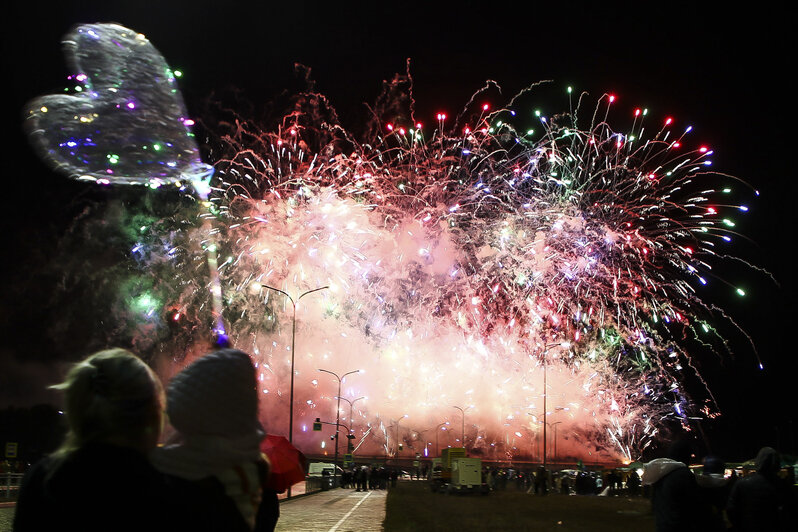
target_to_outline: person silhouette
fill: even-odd
[[[64,391],[64,409],[68,430],[65,440],[59,449],[33,466],[23,479],[14,517],[13,530],[17,532],[49,530],[117,531],[169,530],[171,526],[168,520],[163,478],[149,463],[146,454],[156,446],[162,431],[163,392],[160,381],[151,369],[135,355],[123,349],[115,348],[95,353],[71,367],[63,383],[52,387]]]
[[[641,481],[643,485],[650,485],[652,489],[651,499],[655,520],[656,532],[680,532],[705,530],[704,526],[708,516],[702,514],[697,481],[694,475],[688,467],[692,457],[692,445],[687,439],[678,439],[670,445],[667,458],[658,458],[646,464]]]
[[[275,493],[266,490],[269,472],[269,461],[259,448],[265,433],[258,419],[259,413],[256,372],[249,355],[238,350],[226,348],[201,357],[171,379],[167,388],[167,413],[171,425],[175,430],[168,444],[153,451],[151,460],[156,469],[164,473],[181,529],[196,531],[213,530],[238,531],[273,530],[277,520],[274,511],[279,511]]]
[[[798,529],[795,510],[796,498],[791,486],[778,476],[781,460],[779,453],[771,447],[762,447],[755,458],[756,471],[736,481],[731,488],[726,510],[735,531],[793,531]]]

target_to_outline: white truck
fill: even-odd
[[[437,463],[433,460],[433,471],[431,481],[431,488],[434,493],[438,491],[449,493],[478,492],[484,494],[489,494],[489,487],[483,480],[481,459],[465,457],[465,448],[448,448],[443,451],[441,460]]]
[[[309,464],[309,468],[307,476],[313,477],[322,476],[333,476],[335,469],[335,465],[331,463],[314,462]]]
[[[336,487],[335,482],[336,475],[335,474],[336,468],[334,464],[330,463],[314,462],[316,463],[310,463],[309,466],[307,475],[308,479],[314,479],[310,482],[320,482],[321,489],[325,491]],[[342,471],[340,467],[338,467],[338,473],[337,477],[339,478]]]
[[[477,458],[457,458],[452,461],[452,472],[450,485],[457,490],[461,490],[465,489],[472,490],[478,490],[482,484],[482,466],[481,459]]]

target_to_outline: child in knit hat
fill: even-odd
[[[171,424],[177,432],[176,441],[155,450],[150,457],[153,465],[166,475],[167,482],[172,488],[176,511],[185,525],[185,529],[244,531],[263,530],[256,523],[263,485],[268,477],[269,463],[258,447],[265,434],[258,420],[258,395],[255,369],[249,355],[234,349],[222,349],[198,359],[172,379],[167,390],[167,413]]]

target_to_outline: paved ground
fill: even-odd
[[[385,514],[386,490],[359,492],[349,489],[336,489],[317,493],[280,503],[281,514],[276,530],[280,532],[381,532]],[[13,523],[14,507],[0,507],[0,532],[11,532]]]
[[[387,490],[359,492],[351,489],[335,489],[328,491],[323,491],[293,500],[280,503],[280,517],[276,528],[277,532],[378,532],[383,530],[382,525],[385,515]]]
[[[11,532],[13,523],[13,519],[15,508],[13,507],[0,507],[0,532]]]

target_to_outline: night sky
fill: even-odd
[[[778,283],[758,271],[729,265],[721,272],[733,286],[745,286],[748,295],[741,299],[722,283],[701,296],[722,306],[751,337],[766,369],[760,372],[755,352],[743,341],[735,340],[733,357],[708,355],[701,365],[723,414],[717,421],[703,425],[711,445],[725,455],[750,458],[759,446],[768,444],[795,451],[796,369],[791,300],[795,301],[793,215],[796,192],[791,143],[794,118],[793,54],[796,48],[785,13],[761,3],[749,12],[672,3],[653,8],[638,4],[591,3],[593,7],[561,2],[559,9],[535,2],[516,3],[532,8],[522,13],[513,2],[487,3],[452,2],[430,8],[415,8],[411,2],[372,2],[361,7],[342,7],[348,3],[285,2],[275,7],[253,7],[245,2],[116,2],[62,3],[46,7],[36,2],[17,2],[5,11],[6,27],[3,36],[4,89],[5,161],[5,186],[2,325],[4,341],[0,347],[0,407],[55,400],[43,387],[58,380],[65,363],[86,354],[48,338],[48,325],[61,310],[51,304],[59,279],[37,273],[55,257],[54,246],[80,211],[83,199],[95,193],[90,184],[74,183],[49,171],[32,155],[21,128],[21,108],[28,99],[64,88],[67,72],[59,41],[75,22],[117,22],[145,34],[173,67],[185,71],[181,84],[190,114],[214,91],[236,86],[257,107],[296,85],[294,63],[310,66],[317,90],[329,97],[344,125],[356,129],[385,80],[405,71],[407,58],[414,81],[417,119],[433,123],[436,111],[456,113],[489,78],[503,87],[498,106],[529,84],[545,79],[562,88],[562,100],[545,100],[551,110],[567,109],[565,86],[587,91],[595,98],[608,91],[618,95],[616,117],[626,117],[637,106],[646,106],[654,116],[672,116],[694,126],[695,136],[715,150],[713,169],[742,178],[762,193],[749,203],[749,214],[737,218],[739,231],[751,240],[738,239],[733,252],[771,273]]]

